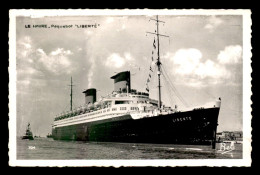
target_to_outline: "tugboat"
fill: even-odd
[[[52,138],[52,134],[47,133],[49,134],[45,137],[49,138]]]
[[[26,131],[24,136],[22,136],[22,139],[25,139],[34,140],[33,135],[30,128],[30,123],[28,123]]]

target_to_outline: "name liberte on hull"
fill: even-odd
[[[54,119],[54,123],[52,127],[52,135],[54,140],[76,140],[87,141],[110,142],[154,143],[171,144],[187,144],[210,145],[215,149],[216,139],[216,134],[218,122],[218,117],[221,103],[219,98],[211,107],[194,108],[186,111],[179,111],[176,106],[174,108],[162,106],[161,97],[161,87],[160,82],[161,70],[161,66],[159,50],[159,37],[164,35],[159,35],[159,22],[158,18],[150,20],[156,21],[157,27],[156,33],[149,33],[157,36],[157,47],[154,39],[154,48],[157,48],[157,55],[156,63],[158,79],[158,92],[159,100],[149,98],[149,89],[147,89],[148,92],[139,92],[131,88],[131,76],[130,71],[120,72],[110,78],[114,80],[114,89],[112,93],[103,98],[98,101],[96,99],[96,89],[92,88],[83,92],[85,95],[85,105],[72,111],[72,88],[71,91],[71,111],[65,113],[60,115]]]

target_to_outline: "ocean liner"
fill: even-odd
[[[158,100],[151,99],[149,96],[149,89],[145,92],[139,92],[131,87],[131,76],[130,71],[120,72],[110,78],[114,81],[114,90],[107,96],[97,100],[97,90],[93,88],[84,91],[85,99],[85,105],[74,110],[72,108],[72,78],[71,81],[71,110],[67,112],[55,117],[52,127],[52,135],[54,140],[73,140],[84,141],[107,142],[149,143],[174,144],[179,144],[210,145],[214,150],[216,142],[216,134],[218,122],[218,117],[221,103],[220,98],[214,102],[214,105],[207,107],[193,108],[189,110],[183,111],[178,110],[177,104],[174,108],[164,106],[161,100],[161,85],[162,63],[160,62],[159,43],[159,37],[164,35],[159,34],[159,22],[158,17],[152,20],[156,21],[157,27],[156,33],[147,32],[156,36],[157,40],[157,45],[155,45],[155,39],[153,45],[157,52],[157,57],[155,66],[158,80]]]

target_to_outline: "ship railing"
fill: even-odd
[[[201,108],[195,108],[192,110],[200,110],[205,108],[203,107],[199,107]]]
[[[96,114],[97,115],[92,115],[85,117],[87,116],[82,116],[78,118],[74,118],[74,120],[72,121],[70,121],[72,118],[70,120],[66,120],[60,121],[57,123],[55,124],[61,125],[66,124],[72,122],[77,122],[82,120],[82,117],[84,117],[84,121],[86,117],[87,120],[92,120],[98,118],[105,118],[103,117],[107,118],[108,116],[108,118],[112,117],[116,115],[123,115],[127,113],[125,112],[121,112],[115,111],[117,112],[114,112],[106,114],[100,113],[102,115]]]
[[[91,109],[90,108],[88,109],[85,108],[84,110],[73,111],[73,112],[60,116],[55,118],[54,121],[62,120],[65,119],[73,117],[75,117],[81,114],[90,113],[92,112],[106,109],[110,107],[109,105],[105,106],[103,108],[101,107],[99,107]]]
[[[165,114],[170,114],[175,112],[172,110],[160,110],[156,109],[158,110],[154,109],[147,109],[149,110],[145,109],[147,110],[136,111],[132,111],[130,112],[136,113],[153,115],[156,114],[160,115]]]
[[[70,113],[70,114],[63,116],[61,116],[63,117],[58,119],[64,121],[75,119],[76,119],[84,117],[90,117],[91,115],[86,116],[81,116],[82,114],[88,114],[92,113],[93,115],[95,114],[91,112],[101,111],[99,112],[104,113],[111,114],[114,112],[110,111],[110,106],[108,105],[101,108],[96,108],[92,110],[88,109],[82,111],[74,112]],[[131,113],[142,113],[146,114],[153,115],[153,114],[154,109],[147,109],[147,107],[144,111],[142,110],[131,110]],[[126,112],[124,113],[130,113],[130,111]],[[123,114],[124,112],[120,113]],[[81,117],[79,117],[80,115]],[[55,121],[57,121],[56,119]],[[64,119],[66,120],[63,120]]]
[[[93,110],[89,110],[85,111],[86,112],[82,114],[78,113],[70,113],[72,114],[68,117],[59,119],[58,121],[63,121],[61,122],[65,121],[64,122],[74,119],[76,119],[84,117],[93,118],[92,116],[93,114],[95,118],[96,117],[99,117],[95,115],[97,115],[103,113],[101,114],[106,113],[108,114],[110,111],[110,107],[109,105],[107,106],[106,107],[94,110],[93,108]],[[80,116],[86,113],[86,114],[90,114],[92,115],[85,116]],[[91,113],[94,112],[98,112],[97,114],[95,113]],[[56,119],[55,121],[57,121]],[[63,120],[64,119],[66,120]]]

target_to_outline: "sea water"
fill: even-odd
[[[210,146],[186,145],[160,144],[134,143],[125,143],[103,142],[94,142],[72,141],[58,141],[51,138],[36,138],[33,140],[23,140],[17,137],[17,160],[60,160],[79,159],[83,160],[100,159],[145,159],[143,160],[152,159],[242,159],[242,144],[233,144],[231,147],[226,144],[221,143],[217,143],[216,148],[212,150]]]

